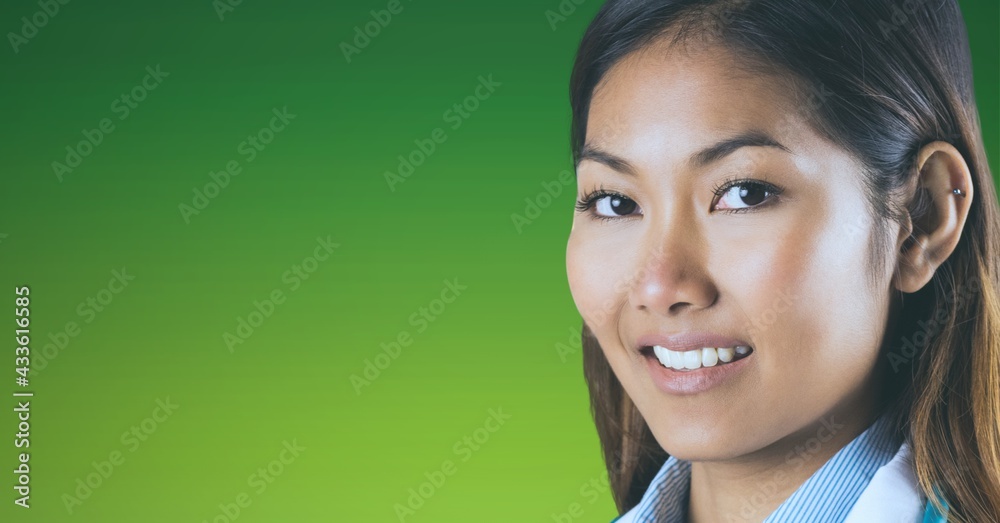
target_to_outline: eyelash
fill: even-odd
[[[765,202],[752,207],[741,208],[737,209],[722,209],[721,212],[726,212],[732,214],[737,214],[757,211],[772,204],[774,198],[778,197],[784,190],[764,179],[755,179],[743,177],[728,177],[713,188],[712,191],[715,197],[712,204],[713,206],[717,204],[719,199],[731,189],[737,186],[745,185],[762,187],[771,195]]]
[[[762,186],[771,196],[766,202],[752,207],[733,209],[723,209],[719,211],[734,214],[756,211],[771,204],[771,200],[784,192],[781,188],[767,181],[743,177],[728,177],[713,188],[712,192],[714,196],[712,206],[716,205],[721,197],[734,187],[742,185]],[[620,192],[606,190],[602,185],[596,190],[585,194],[576,204],[577,211],[582,212],[591,211],[597,201],[605,197],[618,197],[633,200]],[[628,216],[615,217],[598,215],[591,212],[593,218],[605,220],[617,220]]]
[[[585,194],[576,204],[576,208],[578,212],[587,212],[592,210],[596,202],[605,197],[618,197],[630,200],[633,199],[621,193],[607,190],[602,185],[596,190]],[[591,212],[591,217],[597,219],[610,221],[629,217],[627,216],[616,217],[606,216],[602,216],[595,213]]]

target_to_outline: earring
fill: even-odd
[[[951,192],[956,195],[964,198],[965,197],[965,193],[960,189],[955,189]]]

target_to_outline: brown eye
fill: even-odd
[[[744,209],[754,207],[763,203],[778,193],[777,189],[767,184],[751,181],[744,181],[732,185],[727,188],[720,191],[720,196],[717,204],[715,210],[730,209]]]
[[[595,212],[600,216],[608,217],[625,216],[635,213],[638,209],[638,205],[635,201],[620,195],[607,195],[600,198],[595,201]]]

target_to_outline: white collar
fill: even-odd
[[[904,442],[893,459],[878,470],[843,523],[896,522],[914,523],[922,520],[926,500],[915,477],[909,445]]]
[[[925,512],[926,500],[915,477],[910,449],[907,443],[903,442],[893,457],[886,463],[877,469],[871,480],[862,492],[842,523],[896,522],[903,523],[919,523]],[[613,523],[637,523],[641,503]]]

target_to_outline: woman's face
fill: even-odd
[[[661,44],[630,55],[615,65],[595,92],[590,109],[584,155],[578,166],[578,197],[586,210],[577,209],[567,248],[568,277],[575,304],[597,338],[613,370],[663,448],[678,458],[696,460],[729,459],[759,451],[824,419],[835,426],[848,416],[871,414],[874,370],[887,319],[893,261],[889,252],[875,254],[885,260],[885,272],[872,274],[873,222],[863,193],[861,168],[852,156],[811,129],[801,108],[806,102],[778,78],[742,73],[731,55],[717,49],[690,54]]]

